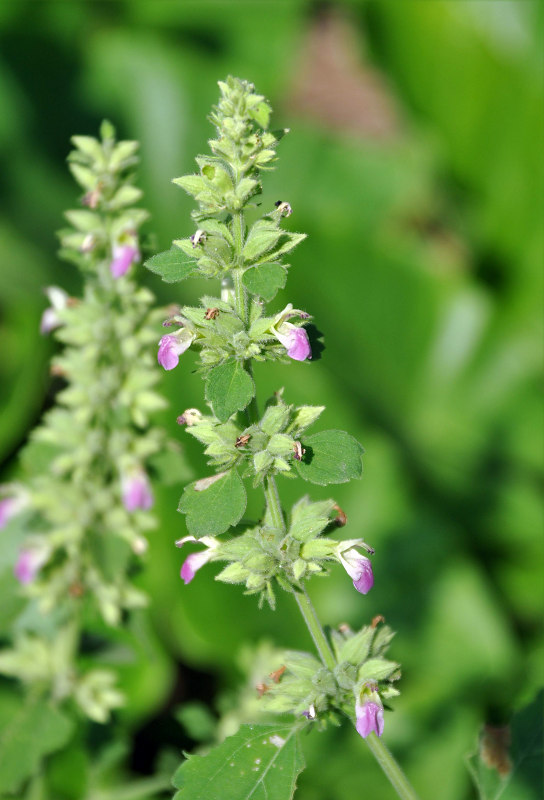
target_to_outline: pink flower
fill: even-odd
[[[288,356],[298,361],[302,361],[311,358],[311,349],[307,333],[302,327],[293,324],[287,321],[292,317],[298,317],[304,319],[308,319],[310,315],[305,312],[298,309],[293,309],[292,304],[288,304],[283,311],[276,315],[273,325],[270,329],[272,333],[281,343],[286,348]]]
[[[293,359],[299,361],[303,361],[311,357],[311,349],[306,331],[302,328],[286,322],[276,332],[276,338],[283,344],[287,351],[287,355]]]
[[[0,501],[0,529],[4,528],[12,517],[20,513],[28,505],[28,498],[26,492],[15,483],[11,486],[6,484],[0,488],[7,493],[11,490],[13,493],[1,498]]]
[[[50,307],[46,308],[42,315],[40,325],[40,333],[47,334],[56,328],[62,325],[63,323],[59,316],[58,312],[63,310],[67,307],[70,296],[59,287],[52,286],[46,288],[45,292],[51,304]]]
[[[50,553],[48,547],[36,545],[21,549],[19,556],[14,568],[14,575],[21,584],[26,585],[32,582],[43,565],[47,562]]]
[[[175,368],[179,362],[179,356],[189,348],[196,335],[184,327],[175,333],[163,336],[160,340],[158,354],[158,363],[167,371]]]
[[[112,276],[116,279],[123,276],[128,271],[132,264],[140,259],[140,254],[138,249],[136,246],[129,244],[117,244],[113,246],[112,253],[113,258],[110,264],[110,269]]]
[[[384,716],[383,707],[377,703],[372,701],[367,701],[363,703],[356,702],[355,710],[356,712],[356,728],[358,733],[365,739],[373,730],[379,738],[382,735],[384,727]]]
[[[205,550],[190,554],[186,559],[181,567],[180,576],[186,585],[191,582],[198,570],[203,566],[210,561],[219,545],[219,541],[215,537],[205,536],[197,540],[193,535],[189,535],[177,541],[175,546],[181,547],[187,542],[198,542],[204,544],[206,548]]]
[[[362,594],[368,594],[374,583],[374,578],[370,559],[360,554],[355,546],[361,546],[370,549],[359,539],[340,542],[336,550],[336,555],[339,561],[353,581],[354,588]]]
[[[128,512],[132,512],[138,509],[148,510],[153,504],[153,497],[147,474],[142,470],[136,470],[122,477],[122,499],[124,507]]]

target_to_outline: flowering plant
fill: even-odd
[[[292,724],[246,726],[203,759],[188,759],[174,777],[179,799],[203,797],[212,771],[216,796],[233,788],[233,771],[218,764],[240,767],[236,797],[246,796],[254,781],[278,797],[291,797],[302,764],[297,737],[302,729],[347,717],[371,748],[402,798],[416,796],[379,738],[384,730],[384,704],[399,693],[394,684],[400,676],[399,664],[384,658],[393,632],[378,619],[356,632],[344,626],[326,636],[307,593],[306,584],[315,575],[324,575],[335,562],[345,569],[357,591],[365,595],[374,585],[370,556],[375,552],[361,538],[339,541],[331,535],[348,520],[333,498],[315,502],[304,494],[288,512],[283,509],[275,479],[295,478],[324,487],[361,477],[363,448],[350,434],[336,429],[307,433],[325,407],[289,404],[280,390],[259,409],[253,372],[253,361],[308,362],[313,354],[309,312],[287,305],[282,311],[269,313],[267,307],[287,279],[286,257],[305,237],[282,226],[293,210],[287,201],[278,201],[258,219],[255,211],[261,190],[261,173],[272,168],[280,138],[288,131],[269,131],[270,106],[251,84],[231,77],[220,83],[221,97],[210,117],[217,134],[210,142],[211,155],[197,157],[198,172],[173,180],[199,203],[192,215],[195,227],[191,235],[174,241],[172,248],[151,258],[145,265],[169,284],[197,275],[215,281],[221,292],[204,296],[199,306],[181,306],[163,325],[173,329],[159,340],[158,361],[166,371],[177,367],[183,354],[191,348],[199,352],[198,370],[204,379],[208,412],[190,408],[177,419],[204,447],[213,474],[186,486],[177,509],[185,514],[188,533],[176,542],[178,548],[194,543],[202,548],[186,557],[180,572],[186,585],[207,562],[227,562],[215,579],[244,586],[246,591],[274,608],[278,588],[292,594],[310,631],[319,657],[298,651],[284,652],[281,667],[270,672],[273,681],[260,683],[263,709],[296,717]],[[247,483],[265,492],[262,519],[246,523]],[[266,767],[279,765],[290,773],[282,791],[280,773]]]
[[[50,304],[42,316],[40,332],[53,334],[65,347],[52,361],[51,373],[64,382],[56,403],[33,433],[21,461],[28,476],[20,482],[0,486],[0,525],[6,550],[14,552],[14,574],[28,603],[14,620],[14,643],[0,651],[0,673],[18,678],[30,688],[36,719],[51,713],[47,702],[50,698],[96,722],[107,722],[113,710],[125,702],[114,671],[103,666],[102,655],[108,648],[107,627],[118,626],[130,610],[146,605],[146,597],[132,582],[134,561],[141,560],[147,548],[146,534],[156,523],[151,512],[153,498],[147,471],[150,465],[158,466],[157,455],[169,447],[161,430],[149,427],[149,414],[166,405],[153,388],[158,379],[150,348],[161,311],[150,311],[154,298],[148,290],[135,285],[133,264],[141,259],[137,233],[148,213],[134,205],[143,194],[132,182],[138,144],[132,141],[117,141],[111,124],[102,124],[100,140],[85,136],[73,136],[74,150],[69,157],[70,170],[83,190],[82,208],[65,212],[70,227],[60,231],[61,255],[80,269],[85,281],[82,299],[71,298],[62,288],[49,287],[46,292]],[[96,637],[92,655],[81,652],[83,639],[91,635]]]

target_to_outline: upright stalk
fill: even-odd
[[[385,744],[373,732],[366,737],[365,742],[401,800],[419,800],[418,796],[398,763]]]
[[[399,765],[384,743],[372,732],[365,740],[367,745],[401,800],[418,800],[417,796]],[[316,611],[304,587],[299,591],[294,593],[297,604],[322,662],[327,669],[333,672],[337,664],[334,655],[324,632]],[[275,528],[285,531],[285,526],[281,504],[274,478],[267,478],[264,488],[268,511]]]

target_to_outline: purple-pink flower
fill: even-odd
[[[204,544],[206,548],[205,550],[190,554],[186,559],[181,567],[180,576],[186,585],[191,582],[198,570],[203,566],[210,561],[219,545],[219,541],[215,538],[210,536],[205,536],[200,539],[190,535],[176,541],[176,546],[181,547],[187,542],[198,542]]]
[[[12,517],[14,517],[24,509],[28,503],[28,497],[26,493],[21,487],[16,484],[11,485],[5,484],[0,488],[7,495],[0,499],[0,529],[4,528]],[[7,494],[10,490],[13,493]]]
[[[153,497],[148,477],[143,470],[139,469],[128,473],[122,477],[121,483],[122,499],[124,507],[128,512],[132,512],[138,509],[147,510],[153,505]]]
[[[63,324],[58,312],[64,310],[67,306],[70,299],[68,294],[62,289],[58,287],[52,286],[46,288],[45,292],[49,300],[51,305],[45,309],[42,315],[40,325],[40,333],[47,334]]]
[[[383,707],[377,703],[372,701],[367,701],[362,703],[356,702],[355,710],[356,712],[356,728],[358,733],[365,739],[373,730],[379,738],[382,735],[384,727],[384,714]]]
[[[336,555],[339,561],[353,581],[354,588],[362,594],[368,594],[374,583],[374,578],[370,559],[362,555],[356,548],[356,546],[365,546],[361,539],[340,542],[336,550]]]
[[[288,304],[283,311],[276,315],[273,325],[270,330],[273,334],[287,350],[287,355],[297,361],[303,361],[311,357],[311,349],[307,333],[302,327],[293,324],[287,321],[292,317],[298,317],[304,319],[308,319],[310,315],[305,312],[298,309],[293,309],[292,304]]]
[[[189,348],[196,335],[184,327],[175,333],[163,336],[159,341],[158,358],[158,363],[167,371],[175,368],[179,362],[179,356]]]
[[[311,357],[311,348],[309,342],[308,336],[304,328],[298,327],[286,322],[276,332],[276,338],[283,344],[287,351],[287,355],[293,359],[299,361],[303,361]]]
[[[113,277],[117,279],[125,275],[133,263],[140,259],[140,254],[138,248],[133,244],[117,244],[113,246],[112,253],[113,258],[110,264],[110,270]]]
[[[14,575],[21,584],[26,585],[32,582],[43,565],[47,562],[50,553],[48,548],[41,546],[29,546],[20,550],[19,556],[14,568]]]

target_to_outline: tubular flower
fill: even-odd
[[[46,563],[49,558],[50,553],[49,548],[43,545],[37,544],[20,549],[19,556],[14,568],[14,574],[16,578],[21,584],[26,585],[33,582],[42,566]]]
[[[206,548],[204,551],[193,553],[188,556],[181,567],[180,576],[186,585],[190,583],[199,569],[211,560],[220,543],[215,537],[205,536],[200,539],[190,535],[176,541],[176,546],[181,547],[187,542],[198,542],[204,544]]]
[[[356,548],[358,546],[373,552],[360,538],[356,540],[349,540],[340,542],[336,549],[336,556],[341,564],[353,581],[354,588],[362,594],[368,594],[374,583],[374,578],[370,559],[362,555]]]
[[[310,315],[305,312],[298,309],[293,309],[292,304],[288,304],[283,311],[276,316],[273,325],[270,329],[272,333],[281,343],[286,348],[288,356],[297,361],[303,361],[311,357],[311,349],[307,333],[302,327],[293,324],[287,321],[292,317],[298,317],[302,319],[308,319]]]
[[[57,312],[64,310],[69,305],[69,295],[58,287],[52,286],[46,288],[45,292],[51,304],[42,314],[40,325],[40,333],[47,334],[63,324]]]
[[[128,512],[132,512],[138,509],[147,510],[153,506],[153,497],[148,477],[142,469],[138,469],[123,476],[121,482],[121,489],[123,505]]]
[[[140,253],[135,243],[127,243],[125,244],[115,244],[112,249],[112,260],[110,264],[110,270],[113,277],[117,279],[123,276],[135,262],[140,259]]]
[[[383,707],[379,704],[370,700],[364,702],[356,701],[355,709],[356,715],[356,731],[365,739],[373,730],[379,738],[382,734],[384,729],[384,714]]]
[[[165,335],[159,340],[158,363],[167,371],[175,368],[179,362],[179,356],[188,349],[195,338],[195,334],[186,328],[181,328],[177,333]]]

